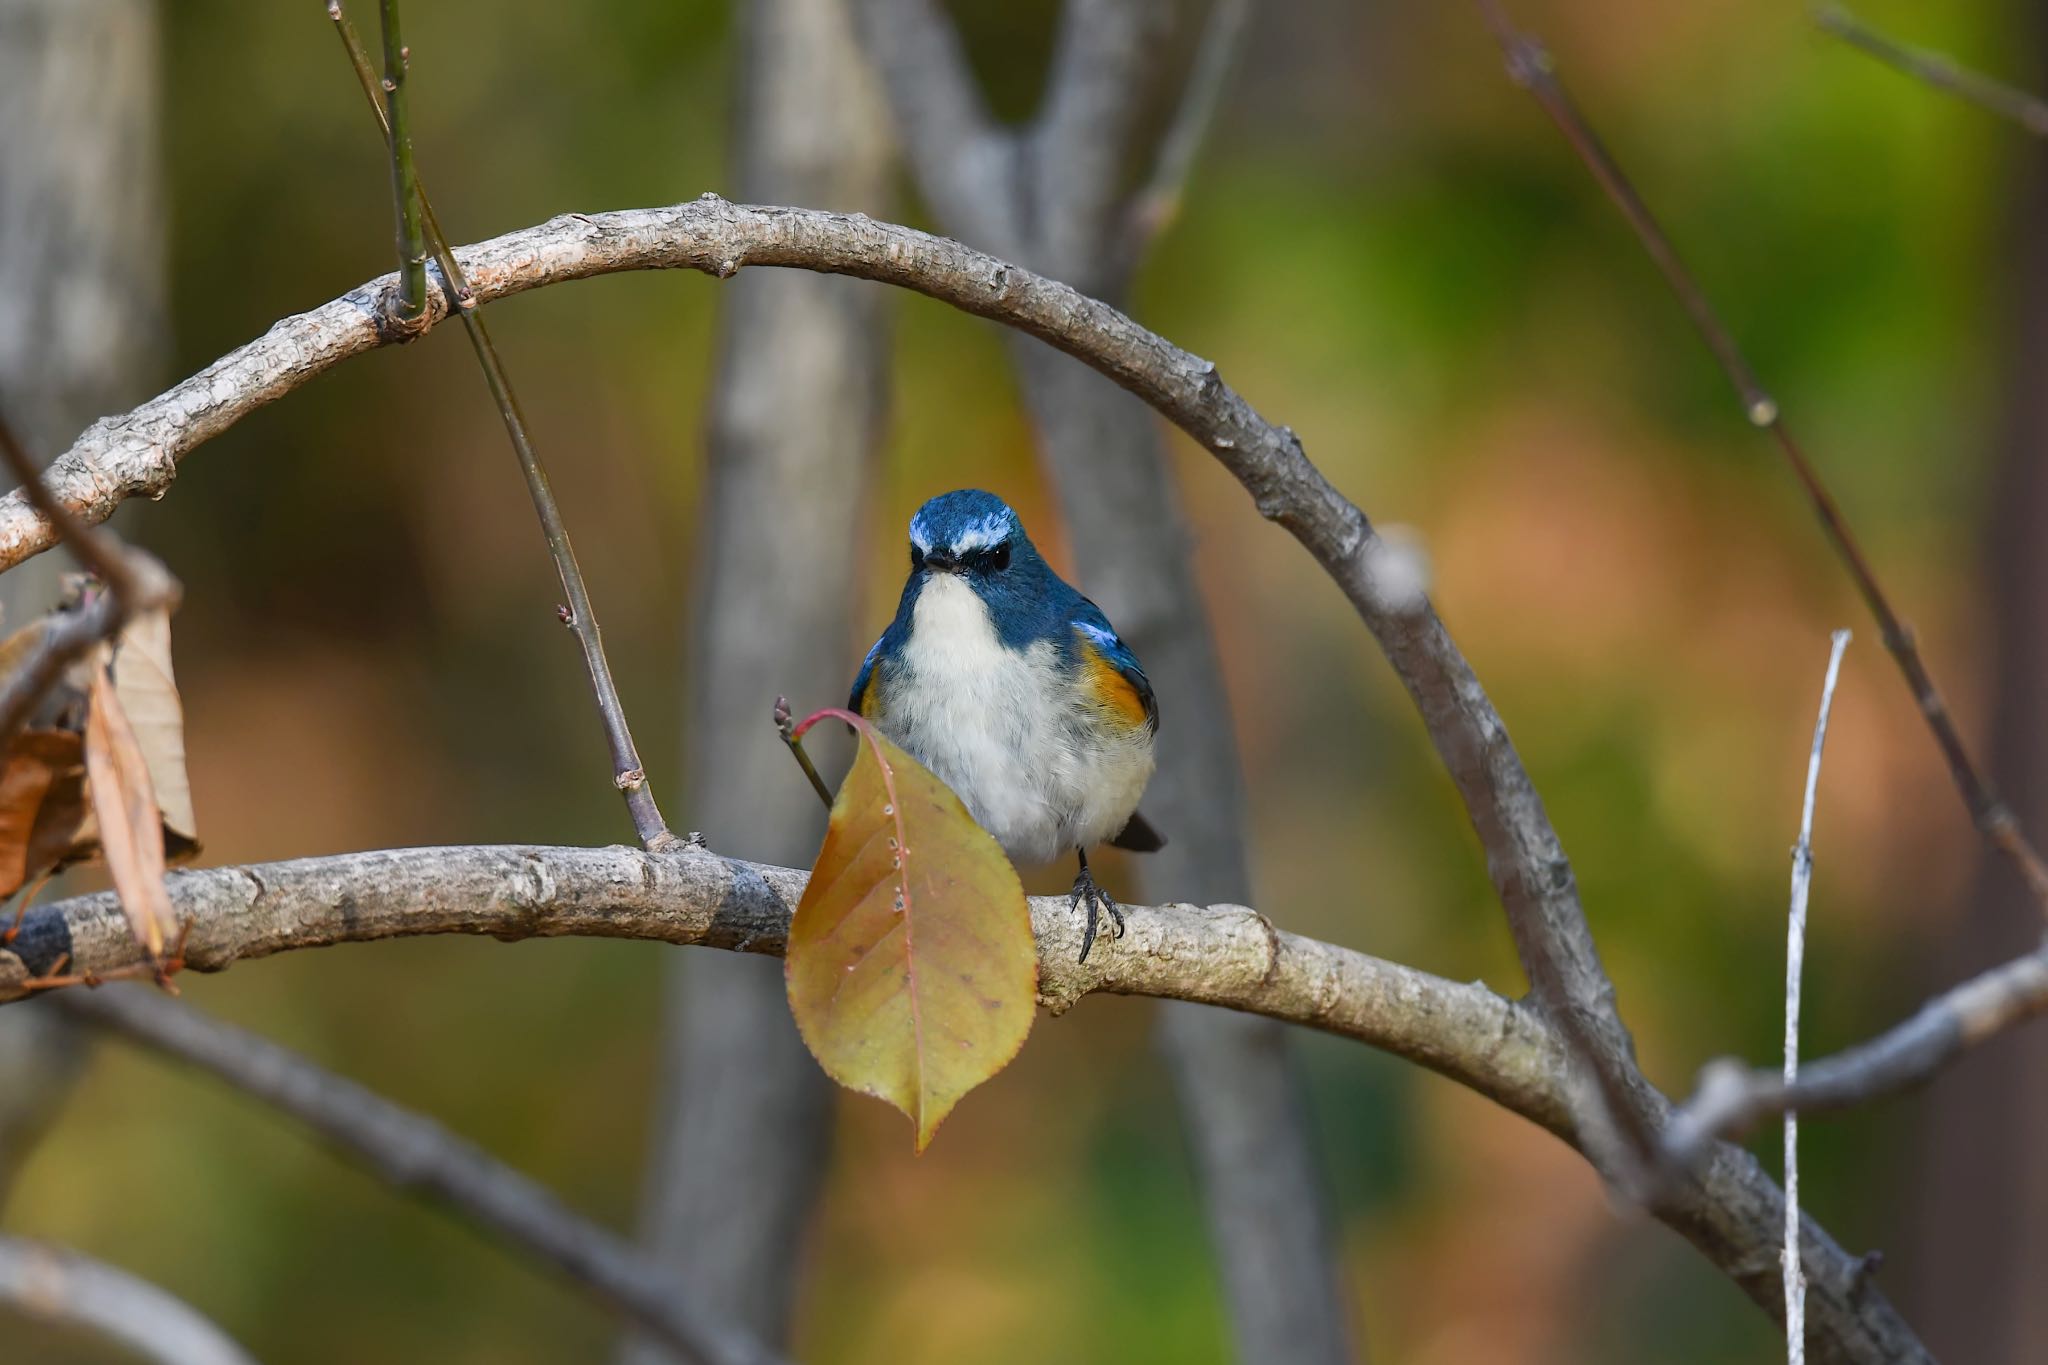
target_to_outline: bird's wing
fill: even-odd
[[[869,695],[877,664],[887,638],[887,630],[867,652],[851,689],[846,708],[865,718],[871,718],[871,699]]]
[[[1126,716],[1133,725],[1141,722],[1154,734],[1158,727],[1158,709],[1153,690],[1136,656],[1119,637],[1100,610],[1084,597],[1073,615],[1072,626],[1078,638],[1083,686],[1091,690],[1097,703],[1108,710]]]

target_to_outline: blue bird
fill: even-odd
[[[848,705],[939,777],[1015,861],[1041,863],[1073,850],[1080,858],[1070,904],[1089,907],[1080,960],[1086,961],[1104,911],[1122,932],[1122,912],[1089,872],[1086,849],[1101,842],[1136,851],[1156,851],[1165,841],[1136,809],[1153,769],[1158,710],[1148,678],[1099,608],[1060,578],[1037,551],[1014,511],[990,492],[960,489],[928,500],[910,519],[910,570],[895,617],[864,658]]]

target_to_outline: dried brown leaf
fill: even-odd
[[[79,780],[83,763],[83,747],[80,735],[63,729],[30,729],[18,733],[9,740],[0,774],[0,898],[14,894],[24,883],[55,865],[72,841],[68,834],[54,853],[49,847],[55,829],[63,823],[61,811],[66,805],[82,814]],[[39,824],[45,832],[41,842],[36,837]],[[74,835],[78,821],[71,820]]]
[[[92,677],[84,748],[91,801],[101,845],[117,893],[137,940],[153,958],[161,959],[175,919],[165,884],[165,858],[163,822],[146,761],[110,674],[103,668]]]
[[[139,614],[123,628],[114,656],[113,675],[120,702],[135,733],[162,815],[167,855],[174,860],[197,851],[196,821],[187,771],[182,708],[172,664],[169,613],[161,609]]]

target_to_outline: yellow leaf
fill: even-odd
[[[859,718],[837,710],[811,716],[797,734],[824,715],[838,716],[862,732],[856,759],[835,800],[826,837],[791,925],[785,970],[791,1008],[805,1043],[829,1075],[842,1085],[889,1101],[912,1119],[920,1152],[957,1101],[1008,1063],[1021,1047],[1034,1019],[1037,961],[1028,906],[1015,871],[1001,850],[943,783]]]
[[[94,671],[89,696],[84,748],[90,795],[102,851],[120,901],[136,939],[153,958],[161,958],[175,919],[165,885],[164,830],[148,767],[110,675],[103,666]]]

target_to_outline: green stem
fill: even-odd
[[[463,322],[520,465],[565,596],[564,622],[577,636],[610,749],[615,785],[623,795],[642,845],[654,851],[675,842],[649,787],[603,647],[598,620],[561,514],[507,374],[411,161],[409,143],[402,157],[394,151],[394,175],[402,161],[412,192],[409,199],[424,223],[454,311]],[[396,148],[403,106],[393,90],[388,110],[363,45],[338,0],[329,0],[327,10],[389,144]],[[387,49],[395,29],[395,0],[385,0]],[[424,302],[424,248],[418,258]]]
[[[396,238],[401,286],[399,317],[407,321],[421,318],[426,308],[425,250],[420,197],[410,131],[406,79],[409,54],[401,39],[399,0],[381,0],[384,71],[382,87],[389,110],[386,139],[390,152]],[[339,6],[330,6],[330,13],[336,13]]]

